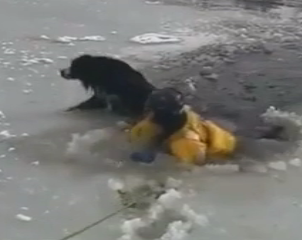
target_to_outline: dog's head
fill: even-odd
[[[94,64],[93,57],[94,56],[88,55],[82,55],[72,60],[70,66],[67,68],[61,69],[60,71],[60,75],[64,78],[69,80],[76,79],[80,79],[87,78],[93,71]]]
[[[145,108],[146,112],[151,112],[155,114],[156,115],[176,115],[182,112],[185,107],[183,94],[174,88],[169,87],[167,88],[157,89],[150,94],[146,102]]]

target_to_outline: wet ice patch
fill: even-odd
[[[112,135],[113,133],[111,128],[103,128],[105,129],[100,129],[88,131],[88,132],[82,135],[77,133],[72,135],[72,141],[68,143],[66,153],[68,155],[76,155],[85,153],[89,153],[92,146],[97,143],[97,142],[102,141],[109,139]]]
[[[134,37],[130,39],[130,41],[142,44],[156,44],[173,43],[178,43],[182,41],[182,39],[178,37],[170,35],[159,34],[155,33],[147,33],[145,34],[139,35]]]

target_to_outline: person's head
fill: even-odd
[[[184,107],[184,101],[182,93],[177,90],[176,89],[171,87],[167,87],[167,88],[158,89],[153,91],[149,96],[146,102],[146,111],[154,113],[154,114],[159,113],[174,114],[178,114],[183,111]]]

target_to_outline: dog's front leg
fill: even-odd
[[[68,108],[67,111],[82,110],[102,109],[106,108],[107,106],[106,99],[102,98],[98,97],[100,96],[93,95],[92,97],[85,101],[75,106]]]

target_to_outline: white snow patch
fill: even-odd
[[[16,216],[16,220],[17,218],[18,220],[27,222],[32,221],[32,217],[27,216],[22,214],[17,214]]]
[[[192,224],[189,222],[177,221],[173,221],[175,222],[170,223],[165,234],[159,239],[162,240],[181,240],[188,236],[188,234],[191,230],[192,228]]]
[[[268,167],[274,170],[285,171],[287,170],[287,164],[283,161],[276,161],[274,162],[270,162],[268,165]]]
[[[105,37],[98,35],[87,36],[81,37],[65,36],[61,36],[56,38],[52,38],[48,36],[44,35],[41,35],[39,39],[46,40],[53,42],[60,43],[72,44],[72,42],[77,41],[105,41],[106,39]]]
[[[68,57],[66,56],[59,56],[56,58],[61,59],[68,59]]]
[[[102,36],[86,36],[84,37],[79,38],[76,40],[81,41],[104,41],[107,39]]]
[[[0,136],[2,136],[6,138],[14,137],[16,135],[12,135],[8,130],[4,130],[0,132]]]
[[[267,110],[263,115],[262,113],[262,117],[268,124],[283,126],[285,129],[285,131],[289,137],[293,139],[293,140],[302,139],[302,131],[301,133],[302,127],[302,117],[297,114],[293,112],[291,112],[281,111],[272,106],[267,109]]]
[[[153,5],[157,5],[162,3],[159,1],[145,1],[146,4]]]
[[[158,198],[158,203],[164,207],[167,208],[175,208],[177,203],[178,203],[178,200],[182,198],[182,194],[174,189],[169,189],[169,190]]]
[[[45,39],[46,40],[51,39],[49,37],[45,35],[41,35],[40,38],[41,39]]]
[[[35,64],[41,64],[39,63],[46,64],[52,64],[54,61],[52,59],[46,58],[34,58],[30,59],[26,57],[24,57],[21,61],[23,66],[27,66]]]
[[[178,37],[170,35],[159,34],[155,33],[147,33],[145,34],[139,35],[134,37],[130,39],[130,41],[142,44],[155,44],[172,43],[178,43],[182,41],[182,39]]]
[[[31,165],[35,165],[36,166],[40,165],[40,162],[39,161],[38,161],[31,162]]]
[[[141,218],[135,218],[133,219],[124,221],[121,227],[121,228],[123,232],[124,233],[131,236],[135,236],[136,235],[136,231],[141,228],[147,225],[146,224]]]
[[[118,121],[117,123],[116,121],[116,126],[121,129],[124,129],[130,126],[130,124],[124,121]]]
[[[63,37],[59,37],[54,40],[55,42],[64,43],[72,43],[70,42],[74,41],[78,39],[76,37],[66,36],[61,36]]]
[[[198,225],[205,227],[209,224],[209,222],[208,218],[204,215],[197,214],[189,205],[185,204],[183,206],[181,210],[182,215],[184,216],[192,222]]]
[[[7,80],[10,81],[15,81],[15,79],[11,77],[8,77]]]
[[[125,187],[124,184],[121,180],[115,179],[110,179],[109,178],[108,183],[109,188],[115,191],[123,189]]]
[[[34,92],[33,91],[32,89],[25,89],[21,91],[24,93],[27,94]]]
[[[295,158],[289,161],[290,166],[291,165],[297,167],[301,167],[302,163],[300,158]]]
[[[205,168],[211,171],[218,172],[238,172],[239,170],[239,165],[237,164],[226,164],[220,165],[212,164],[209,164],[205,165]]]
[[[6,118],[5,114],[1,111],[0,112],[0,117],[1,119],[5,119]]]
[[[135,217],[134,214],[132,219],[125,220],[121,226],[121,228],[123,235],[119,240],[127,240],[146,239],[143,235],[147,232],[156,232],[156,225],[163,224],[168,227],[155,234],[160,235],[155,238],[158,240],[180,240],[186,238],[196,225],[206,227],[209,222],[206,216],[197,214],[190,206],[182,202],[182,193],[173,188],[168,187],[173,185],[180,186],[181,181],[171,178],[166,180],[165,188],[165,192],[159,196],[147,210],[145,215],[139,214],[139,217]],[[148,185],[152,186],[158,185],[158,184],[147,181]],[[154,237],[149,236],[147,237],[151,239]],[[115,181],[111,186],[112,185],[116,185]],[[117,189],[113,186],[112,189]]]
[[[177,188],[181,186],[182,182],[181,180],[178,180],[174,178],[170,177],[169,177],[166,182],[166,186],[169,188]]]
[[[12,55],[16,53],[16,50],[14,49],[8,48],[4,50],[4,54],[7,55]]]

